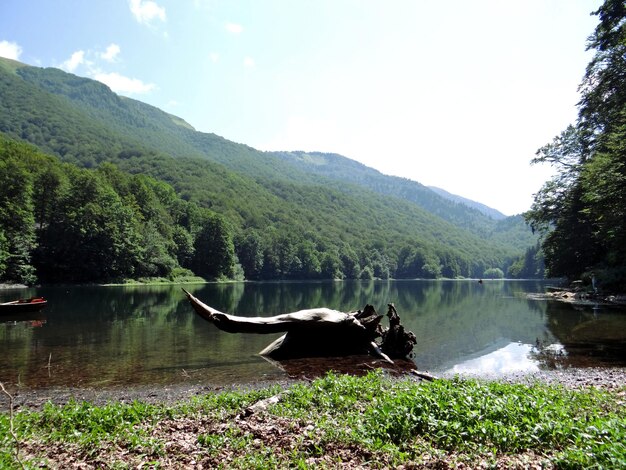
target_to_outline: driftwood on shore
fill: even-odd
[[[197,314],[223,331],[234,333],[258,333],[263,334],[284,332],[285,334],[266,347],[258,354],[275,359],[286,359],[322,356],[343,356],[357,354],[371,354],[393,364],[392,358],[407,358],[416,343],[416,336],[411,332],[406,332],[392,303],[388,305],[389,328],[383,328],[380,324],[383,315],[378,315],[373,306],[368,305],[361,311],[350,313],[324,308],[311,309],[266,317],[245,317],[232,315],[221,312],[205,304],[188,292],[183,289]],[[375,340],[381,338],[380,344]]]

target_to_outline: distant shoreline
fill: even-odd
[[[626,306],[626,294],[593,294],[586,292],[578,292],[564,289],[560,290],[535,294],[531,293],[527,294],[529,298],[537,300],[552,300],[571,304],[575,305],[590,306],[598,305],[619,307]]]
[[[100,286],[104,287],[129,286],[160,285],[197,284],[210,284],[247,283],[303,283],[361,281],[365,282],[370,281],[381,282],[392,281],[397,282],[428,281],[483,282],[505,281],[524,282],[542,282],[549,281],[549,279],[540,279],[526,278],[522,279],[506,278],[438,278],[434,279],[426,278],[419,278],[355,279],[287,279],[279,280],[275,279],[261,280],[251,280],[247,279],[241,280],[218,280],[208,281],[198,277],[193,279],[167,280],[157,278],[148,281],[134,280],[115,282],[93,283],[64,283],[42,284],[31,285],[0,283],[0,291],[5,290],[35,288],[62,286]]]

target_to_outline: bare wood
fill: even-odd
[[[370,351],[382,359],[391,364],[395,363],[390,359],[388,355],[383,352],[378,345],[378,344],[371,340],[370,345]]]
[[[249,406],[242,412],[241,417],[246,417],[251,415],[255,413],[264,412],[272,405],[279,403],[287,392],[283,391],[276,395],[260,400]]]
[[[429,373],[416,370],[412,370],[411,373],[422,379],[430,381],[434,381],[439,379],[439,378]]]
[[[415,334],[404,330],[393,304],[389,304],[388,314],[391,326],[390,331],[380,326],[380,322],[383,316],[376,313],[375,308],[368,304],[362,311],[347,313],[325,308],[317,308],[270,316],[245,317],[227,314],[205,304],[187,291],[183,289],[197,314],[223,331],[234,333],[257,333],[264,334],[285,332],[285,334],[275,340],[260,352],[259,355],[280,359],[320,356],[343,356],[361,354],[370,354],[380,358],[390,364],[394,364],[390,356],[396,358],[407,357],[416,342]],[[383,338],[382,344],[377,344],[374,339]]]
[[[244,317],[226,314],[205,304],[184,289],[183,289],[196,312],[203,318],[213,323],[221,330],[233,333],[258,333],[263,334],[292,331],[302,326],[308,329],[315,328],[323,328],[329,326],[338,326],[365,331],[365,327],[358,321],[355,315],[326,308],[311,309],[265,317]]]

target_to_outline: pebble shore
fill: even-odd
[[[27,409],[40,409],[47,403],[62,405],[72,401],[86,401],[96,405],[101,405],[111,402],[131,403],[136,400],[151,403],[171,404],[178,401],[190,399],[195,396],[229,390],[247,390],[277,385],[287,387],[297,381],[286,380],[278,382],[265,382],[235,385],[228,387],[209,387],[200,385],[140,386],[96,389],[92,388],[59,388],[43,389],[7,388],[13,397],[14,410]],[[545,370],[528,373],[514,373],[502,376],[478,375],[467,375],[463,376],[487,380],[495,380],[503,382],[531,385],[539,383],[564,386],[570,388],[594,387],[609,390],[626,390],[626,368],[573,368],[571,369]],[[9,398],[5,395],[0,398],[0,411],[8,410]],[[453,374],[442,378],[454,378]]]
[[[559,385],[570,388],[594,387],[613,390],[622,388],[626,389],[626,368],[596,368],[576,368],[549,370],[544,370],[528,373],[513,373],[502,376],[478,375],[472,377],[488,380],[495,380],[510,383],[520,383],[530,385],[538,383],[542,383],[552,385]]]

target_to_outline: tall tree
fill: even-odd
[[[0,228],[0,279],[3,279],[4,277],[7,265],[7,261],[9,257],[9,248],[6,237]]]
[[[624,264],[626,259],[626,59],[626,3],[622,0],[607,0],[596,13],[600,21],[590,40],[589,47],[595,49],[596,53],[587,68],[582,87],[583,95],[580,112],[581,127],[590,138],[593,154],[584,166],[581,176],[581,181],[585,191],[583,197],[589,216],[593,222],[597,233],[601,234],[604,247],[603,260],[609,266]]]
[[[607,0],[594,14],[598,16],[599,23],[589,40],[588,48],[596,51],[588,66],[580,89],[579,115],[576,125],[570,126],[550,144],[541,148],[533,162],[549,163],[557,167],[557,175],[541,189],[526,217],[533,227],[542,231],[547,275],[573,277],[592,269],[602,269],[614,283],[624,285],[626,275],[617,273],[624,270],[626,255],[626,121],[626,3],[622,0]]]
[[[193,269],[195,273],[208,279],[217,279],[221,277],[232,278],[235,262],[235,255],[233,242],[231,233],[225,221],[219,215],[210,215],[206,219],[197,235],[194,246],[195,255],[193,262]]]
[[[0,227],[3,233],[3,241],[0,245],[0,264],[4,264],[3,279],[14,282],[30,284],[36,280],[34,268],[31,263],[31,256],[36,244],[35,235],[35,224],[33,200],[33,188],[32,177],[14,157],[4,151],[0,163]]]
[[[250,231],[245,235],[239,237],[236,244],[237,256],[242,267],[246,278],[256,280],[260,279],[263,266],[263,250],[260,236],[254,231]]]

